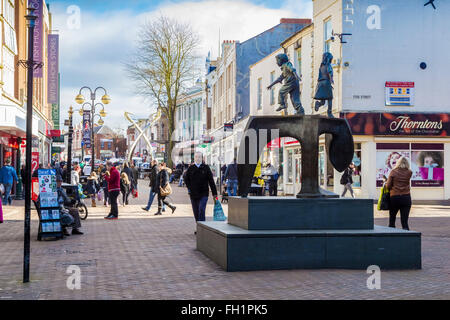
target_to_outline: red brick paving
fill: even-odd
[[[5,208],[6,222],[0,226],[0,300],[17,299],[269,299],[450,299],[450,211],[448,207],[432,206],[415,206],[410,221],[411,229],[422,232],[422,253],[423,269],[412,271],[381,271],[381,290],[368,290],[365,283],[369,275],[363,270],[294,270],[227,273],[197,250],[194,233],[195,223],[188,204],[180,204],[175,215],[166,214],[160,217],[155,217],[140,210],[140,205],[120,207],[120,219],[116,221],[104,221],[105,208],[99,207],[93,210],[87,220],[83,222],[84,236],[72,236],[60,241],[36,241],[37,225],[36,214],[33,210],[31,254],[31,283],[22,285],[23,233],[23,208]],[[67,277],[66,270],[69,265],[79,265],[81,270],[81,290],[69,290],[66,286]],[[387,225],[386,213],[376,213],[376,224]],[[212,208],[208,207],[209,219]]]

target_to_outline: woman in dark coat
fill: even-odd
[[[100,187],[98,183],[97,175],[94,170],[93,172],[92,170],[91,174],[87,180],[87,191],[91,198],[92,203],[92,207],[96,207],[96,197]]]
[[[128,175],[124,172],[121,173],[120,184],[120,188],[123,198],[123,206],[127,205],[128,203],[128,199],[130,187],[130,182],[128,178]]]
[[[176,207],[171,204],[166,200],[166,196],[162,196],[160,187],[164,187],[163,188],[169,184],[169,178],[171,171],[169,168],[167,168],[165,163],[161,163],[160,166],[160,170],[157,176],[155,190],[158,194],[158,212],[154,214],[157,215],[161,215],[162,213],[162,205],[164,204],[169,207],[172,211],[172,215],[176,209]]]

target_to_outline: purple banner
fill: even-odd
[[[57,35],[49,34],[48,37],[48,70],[47,68],[48,74],[48,104],[58,104],[58,75],[59,69],[58,71],[59,66],[58,65],[59,61],[58,57],[59,49],[59,36]]]
[[[34,15],[38,16],[37,17],[34,32],[34,41],[33,60],[39,63],[43,62],[43,0],[28,0],[28,7],[35,9]],[[35,68],[33,74],[35,78],[43,78],[43,68]]]
[[[83,139],[82,139],[84,147],[86,148],[90,148],[91,146],[91,126],[90,111],[86,110],[85,110],[83,114]]]

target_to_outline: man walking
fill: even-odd
[[[194,164],[189,167],[186,173],[185,182],[188,189],[195,218],[196,221],[205,221],[205,211],[208,200],[209,192],[209,187],[214,198],[217,200],[217,190],[210,167],[203,163],[203,155],[200,151],[194,154]]]
[[[148,211],[149,211],[154,199],[158,192],[156,188],[157,184],[157,177],[159,172],[158,163],[158,162],[155,158],[151,163],[151,169],[149,177],[150,181],[149,185],[150,189],[149,198],[147,206],[142,208],[143,210]]]
[[[10,159],[6,159],[5,164],[0,170],[0,183],[4,185],[5,191],[2,202],[4,206],[13,204],[12,203],[12,199],[10,195],[14,182],[14,180],[17,184],[18,179],[16,171],[11,165],[11,161]]]
[[[352,177],[354,170],[355,166],[354,163],[351,163],[349,167],[349,168],[346,169],[343,174],[340,181],[341,185],[344,185],[344,190],[341,196],[341,197],[345,197],[345,194],[348,192],[346,191],[350,191],[352,198],[354,198],[354,192],[352,188],[353,181]]]
[[[233,161],[233,163],[228,165],[226,171],[225,170],[224,180],[225,182],[228,178],[227,185],[227,191],[229,196],[236,196],[237,194],[238,177],[237,166],[236,157]]]
[[[108,191],[110,199],[111,204],[111,208],[110,213],[105,219],[118,219],[118,206],[117,199],[120,193],[120,174],[118,170],[114,167],[111,161],[107,161],[106,166],[108,171],[106,173],[105,178],[108,184]]]

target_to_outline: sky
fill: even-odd
[[[53,16],[53,28],[60,36],[61,111],[61,120],[66,119],[69,106],[80,109],[74,100],[81,87],[88,86],[94,89],[100,86],[105,88],[112,100],[105,108],[108,114],[104,123],[113,129],[126,129],[130,123],[123,116],[125,111],[131,112],[135,118],[147,118],[155,109],[150,101],[136,94],[132,81],[128,78],[124,65],[130,58],[134,52],[140,25],[161,15],[167,16],[181,21],[190,23],[201,38],[200,55],[206,57],[209,51],[214,60],[218,54],[219,40],[233,40],[244,41],[278,24],[281,18],[312,18],[312,0],[170,0],[125,0],[57,0],[48,2]],[[74,123],[81,122],[81,117],[75,112]],[[83,94],[86,98],[90,95],[84,90]],[[104,94],[100,91],[98,99]]]

